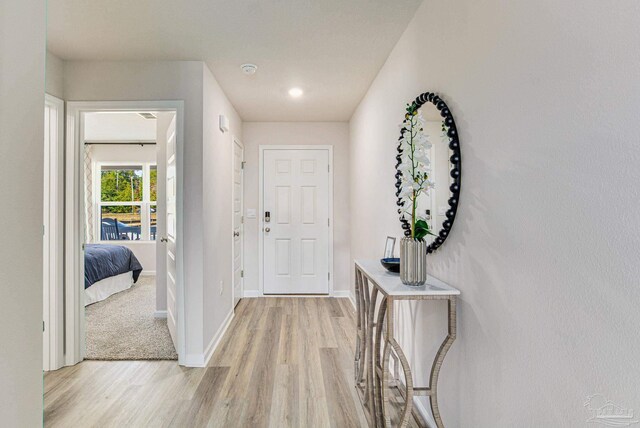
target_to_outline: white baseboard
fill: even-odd
[[[141,276],[154,276],[156,275],[156,271],[153,271],[143,270],[140,275]]]
[[[349,290],[334,290],[333,295],[333,297],[338,298],[350,298],[350,294],[351,294]]]
[[[355,311],[356,310],[357,312],[357,307],[355,299],[355,296],[352,294],[350,294],[349,299]]]
[[[436,428],[437,426],[435,420],[432,415],[431,409],[427,407],[419,400],[420,396],[413,396],[413,405],[418,414],[422,417],[423,421],[426,422],[427,427],[432,428]],[[396,381],[400,384],[400,388],[405,388],[404,382],[400,379]],[[428,400],[430,398],[424,397]]]
[[[355,309],[356,309],[356,303],[353,294],[350,290],[335,290],[334,293],[334,297],[339,298],[348,298]]]
[[[167,318],[167,310],[157,310],[155,311],[154,312],[154,318]]]
[[[210,343],[205,352],[205,356],[204,360],[205,362],[204,366],[207,366],[209,362],[220,342],[227,330],[233,319],[235,315],[234,309],[232,308],[223,322],[221,326],[212,339]]]
[[[333,296],[325,295],[305,295],[287,294],[269,295],[265,295],[261,294],[259,290],[244,290],[243,298],[273,297],[286,298],[286,297],[301,298],[310,297],[314,298],[321,297],[349,298],[351,302],[355,308],[355,301],[352,294],[349,290],[336,290],[333,292]]]
[[[185,358],[184,365],[188,367],[206,367],[208,364],[215,351],[231,322],[234,317],[234,311],[232,308],[231,310],[214,336],[205,350],[204,354],[188,354]]]
[[[260,294],[259,290],[244,290],[243,297],[246,298],[253,298],[262,297],[261,292]]]
[[[196,368],[201,367],[205,367],[204,360],[204,354],[187,354],[184,359],[184,361],[183,365],[186,367],[192,367]]]

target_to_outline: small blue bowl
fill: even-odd
[[[383,267],[390,272],[395,273],[399,273],[400,267],[400,259],[398,258],[384,258],[380,260],[380,261]]]

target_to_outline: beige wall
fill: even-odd
[[[187,290],[185,304],[187,308],[185,321],[187,326],[186,349],[187,358],[191,355],[201,355],[203,351],[202,273],[203,269],[202,262],[202,132],[203,128],[202,103],[202,75],[203,63],[194,61],[156,61],[133,62],[65,61],[64,92],[66,101],[153,100],[184,100],[184,188],[190,191],[184,193],[184,279]]]
[[[259,287],[258,278],[258,219],[246,219],[246,210],[251,208],[256,210],[259,217],[259,145],[333,145],[334,179],[334,290],[349,290],[350,249],[349,220],[350,216],[349,201],[349,128],[348,123],[338,122],[244,122],[243,127],[245,154],[244,195],[245,223],[244,252],[245,290],[257,291]],[[383,239],[379,246],[385,245]]]
[[[47,51],[46,56],[46,76],[45,80],[46,92],[47,93],[61,99],[64,99],[64,62],[58,57]]]
[[[637,0],[571,2],[567,0],[523,2],[461,0],[456,2],[426,0],[375,80],[351,120],[351,206],[358,210],[357,221],[351,221],[353,258],[377,258],[379,244],[388,233],[400,236],[393,185],[395,146],[404,105],[422,91],[438,91],[447,100],[456,119],[460,133],[463,160],[461,205],[450,237],[441,249],[429,258],[429,272],[461,289],[457,338],[443,367],[439,389],[445,425],[455,427],[584,427],[589,415],[583,405],[589,395],[599,393],[625,408],[640,408],[639,336],[640,266],[638,255],[640,204],[636,186],[640,179],[640,129],[637,122],[640,109],[640,59],[640,10]],[[420,377],[429,367],[429,360],[445,332],[443,305],[426,304],[400,306],[403,341]]]
[[[242,139],[242,121],[206,65],[203,70],[203,113],[204,117],[202,162],[203,168],[203,199],[204,221],[202,233],[204,238],[203,256],[204,262],[204,341],[205,351],[214,339],[225,319],[233,309],[232,300],[232,221],[231,217],[232,167],[232,135]],[[218,118],[223,113],[229,120],[230,130],[224,134],[220,131]]]
[[[231,241],[221,239],[226,230],[214,215],[224,211],[223,206],[216,206],[221,200],[230,208],[230,198],[225,202],[225,193],[231,190],[230,178],[216,181],[218,174],[224,176],[224,170],[219,171],[214,167],[230,168],[231,156],[228,150],[213,132],[217,132],[218,111],[224,111],[233,123],[237,133],[240,129],[239,119],[203,62],[189,61],[98,62],[65,62],[64,91],[66,100],[184,100],[184,141],[184,267],[184,275],[186,291],[187,362],[200,360],[210,342],[211,334],[219,329],[218,321],[226,316],[230,307],[230,261],[226,272],[216,270],[212,275],[211,266],[205,268],[204,264],[218,263],[212,253],[214,248],[216,257],[224,258],[225,251],[231,253]],[[211,284],[219,277],[225,281],[223,296],[211,294]],[[228,236],[232,233],[229,225]]]
[[[1,187],[1,197],[4,202],[0,208],[0,220],[3,226],[0,250],[0,312],[3,318],[0,329],[0,425],[10,427],[42,427],[42,298],[42,255],[44,130],[45,22],[45,1],[25,0],[17,2],[0,1],[0,179],[5,185]]]

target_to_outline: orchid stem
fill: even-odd
[[[413,134],[414,128],[414,117],[416,116],[412,116],[410,121],[411,125],[411,144],[410,142],[411,150],[412,176],[413,180],[415,181],[415,169],[416,167],[414,158],[415,154],[414,133]],[[411,234],[412,239],[415,239],[415,234],[416,212],[416,207],[417,193],[415,189],[413,191],[412,203],[412,207]]]

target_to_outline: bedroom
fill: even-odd
[[[166,312],[162,307],[166,290],[156,286],[156,249],[158,209],[164,210],[164,203],[158,200],[158,174],[157,159],[160,148],[157,144],[158,127],[173,117],[173,113],[151,112],[102,112],[85,113],[83,138],[85,246],[84,258],[85,288],[84,292],[86,359],[107,360],[119,360],[178,359],[167,325]]]

